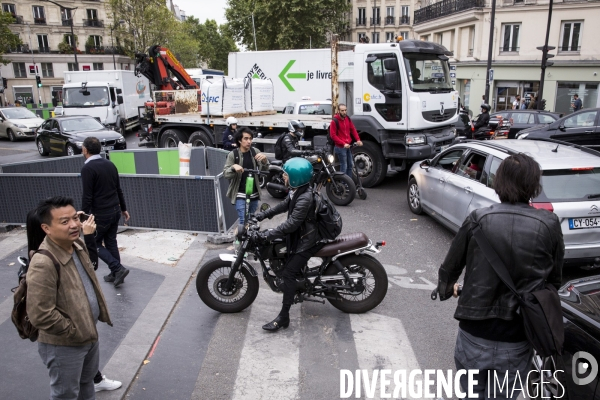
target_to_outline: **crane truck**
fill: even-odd
[[[405,170],[411,162],[432,157],[453,143],[456,135],[454,124],[458,118],[458,94],[451,84],[449,58],[453,54],[437,43],[415,40],[399,40],[395,43],[367,44],[343,43],[353,46],[353,79],[343,87],[345,98],[351,99],[354,112],[351,118],[364,145],[353,149],[354,159],[364,187],[375,186],[382,182],[389,167],[397,171]],[[163,49],[153,47],[148,54],[138,56],[136,69],[157,86],[154,103],[147,103],[140,135],[140,146],[175,147],[179,141],[190,142],[194,145],[218,146],[226,125],[226,115],[220,116],[203,115],[193,110],[187,113],[173,112],[177,107],[169,106],[169,112],[164,111],[165,102],[158,101],[157,96],[163,96],[159,91],[173,89],[167,70],[175,74],[182,90],[172,90],[169,98],[173,100],[177,94],[183,100],[186,87],[194,89],[190,99],[196,96],[197,84],[180,73],[185,72],[178,62]],[[249,127],[257,133],[255,141],[267,152],[272,149],[277,137],[287,131],[288,122],[297,118],[306,125],[304,145],[317,147],[324,144],[332,116],[276,114],[238,117],[238,127]],[[338,100],[337,63],[338,45],[343,42],[334,41],[332,45],[332,98],[335,109]]]

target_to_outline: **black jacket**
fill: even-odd
[[[487,127],[488,123],[489,125],[490,116],[489,112],[485,112],[480,115],[474,126],[475,130],[476,129],[483,127]]]
[[[463,288],[454,317],[458,319],[481,320],[496,318],[511,320],[515,317],[519,301],[499,278],[472,236],[475,225],[479,223],[484,234],[507,268],[519,292],[529,292],[543,288],[544,282],[550,283],[558,289],[561,283],[564,249],[563,237],[558,216],[545,210],[538,210],[524,203],[516,204],[502,203],[473,211],[466,219],[457,234],[439,271],[438,288],[442,301],[452,296],[454,283],[456,283],[466,265]]]
[[[284,163],[288,160],[294,157],[302,156],[302,152],[299,148],[298,144],[299,138],[296,136],[294,136],[289,132],[285,134],[285,135],[282,141],[283,143],[283,147],[284,151],[282,160]]]
[[[120,185],[118,170],[113,163],[103,158],[95,159],[90,161],[82,167],[81,174],[83,187],[82,196],[82,209],[85,213],[99,215],[106,211],[112,211],[116,206],[120,206],[121,211],[127,211],[126,205]]]
[[[286,212],[288,212],[288,219],[276,228],[267,231],[267,239],[271,240],[288,236],[288,254],[295,254],[309,249],[315,245],[321,239],[318,233],[317,224],[315,217],[315,203],[313,197],[313,191],[308,184],[296,190],[292,199],[288,196],[276,206],[264,212],[265,217],[269,219],[276,215]]]
[[[232,150],[237,147],[233,145],[236,143],[235,142],[233,137],[235,132],[231,131],[230,127],[229,126],[224,130],[223,135],[222,141],[223,147],[223,149],[231,151]]]

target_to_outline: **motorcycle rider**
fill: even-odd
[[[309,184],[313,173],[313,167],[307,159],[297,157],[289,159],[283,166],[285,184],[291,188],[286,199],[273,208],[256,214],[255,218],[260,221],[288,211],[288,219],[278,227],[257,233],[259,240],[268,241],[286,237],[287,257],[283,272],[283,306],[278,316],[272,321],[261,328],[270,331],[275,331],[289,326],[289,311],[293,303],[296,290],[296,277],[311,257],[323,247],[324,243],[320,243],[321,239],[319,235],[315,218],[315,205],[312,189]]]
[[[471,137],[468,137],[471,139],[478,129],[482,128],[486,128],[488,126],[490,118],[489,112],[491,108],[489,104],[485,103],[481,105],[481,113],[474,125],[474,129],[475,131],[471,133]]]
[[[288,131],[282,140],[282,144],[283,156],[282,160],[285,164],[291,158],[303,155],[304,153],[299,147],[298,143],[300,139],[304,136],[304,131],[305,127],[304,123],[296,120],[293,120],[288,123]]]
[[[237,124],[238,122],[236,118],[231,116],[226,119],[226,124],[227,126],[223,133],[223,140],[222,138],[223,149],[230,151],[237,147],[237,145],[234,139],[235,132],[237,128]]]

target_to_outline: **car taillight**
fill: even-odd
[[[593,167],[574,167],[576,168],[571,168],[572,171],[583,171],[592,170],[595,168]]]
[[[531,205],[532,206],[537,209],[542,209],[547,210],[551,212],[555,211],[554,210],[552,203],[548,202],[537,202],[539,203],[532,202]]]

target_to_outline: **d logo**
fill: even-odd
[[[572,373],[573,379],[575,384],[580,385],[586,385],[592,382],[596,377],[598,373],[598,363],[593,356],[589,353],[582,351],[573,354],[572,365]],[[581,379],[580,376],[584,375],[587,374],[587,376]]]

